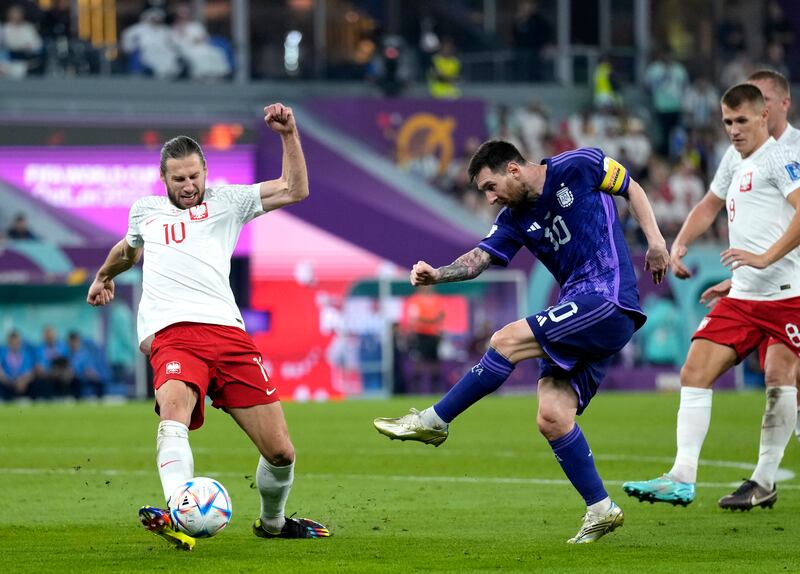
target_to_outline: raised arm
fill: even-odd
[[[291,108],[279,103],[275,103],[264,108],[265,116],[264,121],[271,129],[280,135],[283,149],[281,178],[277,179],[261,182],[260,187],[261,200],[264,211],[271,211],[300,201],[309,196],[309,189],[307,169],[294,116]]]
[[[666,243],[660,231],[651,205],[643,188],[631,178],[628,189],[628,197],[631,213],[639,224],[648,242],[645,264],[645,269],[651,272],[654,283],[658,284],[662,281],[670,267],[670,257],[666,247]]]
[[[690,244],[711,227],[718,214],[725,204],[724,200],[720,199],[713,193],[709,191],[703,198],[690,212],[672,245],[671,254],[673,269],[676,277],[683,279],[690,277],[691,273],[682,261],[682,257],[686,255]]]
[[[424,261],[420,261],[413,266],[410,276],[411,285],[430,285],[440,283],[468,280],[480,275],[491,264],[491,256],[485,251],[477,247],[458,258],[452,264],[435,269]]]
[[[128,243],[123,237],[110,251],[104,263],[98,271],[87,295],[87,303],[94,306],[100,306],[108,304],[113,300],[115,288],[113,278],[133,267],[141,257],[141,248],[133,248]]]

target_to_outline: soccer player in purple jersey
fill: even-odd
[[[598,389],[615,353],[622,349],[646,318],[640,307],[635,275],[612,195],[626,198],[648,241],[645,267],[658,285],[670,268],[669,254],[644,191],[628,174],[624,167],[597,148],[582,148],[543,160],[540,165],[526,161],[511,143],[494,140],[483,143],[469,163],[469,175],[491,204],[504,205],[488,235],[475,248],[444,267],[434,268],[423,260],[414,265],[410,276],[413,286],[473,279],[494,263],[504,266],[525,246],[546,266],[562,287],[557,304],[502,328],[493,334],[488,351],[438,403],[420,412],[414,409],[403,417],[374,419],[375,429],[393,439],[414,440],[438,446],[447,439],[449,422],[477,401],[501,386],[521,360],[540,358],[537,424],[570,481],[588,505],[581,529],[568,543],[591,543],[623,524],[623,511],[610,499],[595,466],[591,450],[575,418],[583,412]]]

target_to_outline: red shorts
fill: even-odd
[[[276,402],[279,398],[276,387],[270,380],[262,363],[262,358],[249,335],[237,327],[192,323],[177,323],[164,328],[156,334],[152,344],[150,362],[154,372],[154,388],[157,389],[168,380],[181,380],[198,390],[199,397],[191,418],[189,429],[199,428],[204,423],[204,407],[206,394],[212,399],[212,406],[223,409],[245,407]]]
[[[768,347],[777,344],[781,344],[783,343],[779,340],[771,336],[766,339],[760,344],[758,349],[760,366],[762,370],[765,370],[766,355]]]
[[[751,350],[758,348],[763,363],[767,347],[772,344],[782,343],[800,357],[800,297],[771,301],[758,301],[735,299],[724,296],[701,322],[692,339],[706,339],[719,344],[732,347],[737,355],[737,361],[742,361]]]

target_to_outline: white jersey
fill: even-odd
[[[139,199],[131,207],[126,241],[133,247],[144,247],[143,291],[138,313],[138,337],[140,345],[149,337],[167,326],[180,322],[189,322],[233,326],[244,329],[244,323],[229,284],[230,260],[243,225],[264,212],[261,203],[259,184],[249,185],[232,185],[206,190],[203,203],[186,210],[175,207],[166,196],[150,196]]]
[[[733,174],[742,160],[741,155],[736,150],[733,145],[730,145],[723,156],[717,169],[710,185],[710,190],[721,199],[725,198],[733,177]],[[795,128],[791,124],[787,124],[786,128],[777,141],[781,144],[785,145],[800,153],[800,130]]]
[[[795,211],[785,197],[800,187],[800,146],[789,148],[770,137],[763,145],[747,158],[731,158],[726,154],[710,187],[711,192],[726,202],[728,215],[729,241],[731,247],[759,254],[768,250],[786,231]],[[729,296],[740,299],[755,300],[776,300],[800,296],[800,250],[795,249],[765,269],[744,266],[733,270],[732,286]],[[728,188],[721,188],[721,182],[727,180]]]

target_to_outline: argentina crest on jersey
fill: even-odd
[[[569,207],[573,202],[574,198],[572,193],[568,186],[564,186],[556,192],[556,197],[559,204],[563,208]]]

